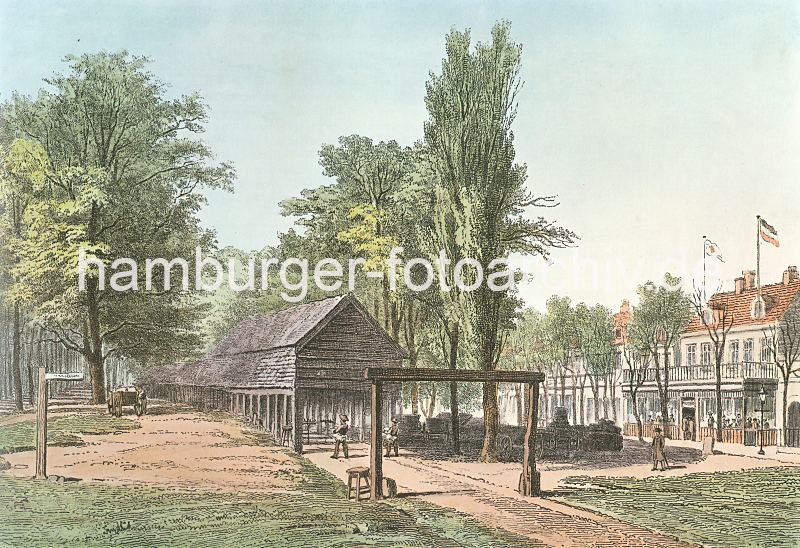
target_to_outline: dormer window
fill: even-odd
[[[713,311],[709,308],[706,308],[701,312],[702,316],[702,320],[704,324],[709,326],[714,324],[715,318]]]
[[[760,319],[764,319],[766,316],[766,305],[764,300],[761,296],[756,296],[753,301],[751,305],[751,318],[756,320]]]

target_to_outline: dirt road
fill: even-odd
[[[164,414],[148,415],[137,420],[141,428],[114,434],[82,436],[87,445],[80,447],[50,447],[48,460],[50,474],[116,484],[152,484],[190,490],[206,490],[236,492],[272,492],[292,489],[293,481],[302,474],[297,460],[284,447],[257,445],[252,440],[253,431],[238,421],[223,414],[209,415],[197,412],[171,412],[165,409]],[[676,539],[545,498],[523,498],[516,492],[519,470],[518,464],[435,461],[402,450],[399,458],[384,459],[385,475],[397,480],[401,496],[413,496],[471,515],[484,522],[553,546],[685,546]],[[542,473],[542,484],[545,491],[557,491],[563,478],[576,475],[645,476],[652,474],[647,465],[582,469],[550,464]],[[344,481],[348,466],[368,466],[369,446],[362,444],[351,444],[350,459],[330,459],[330,446],[309,446],[304,456]],[[704,460],[682,463],[680,467],[665,473],[671,475],[780,465],[776,461],[721,455]],[[22,452],[4,456],[13,467],[4,473],[30,477],[34,466],[34,452]]]
[[[93,435],[81,436],[87,445],[79,447],[48,447],[48,474],[116,484],[156,484],[195,490],[219,490],[232,492],[284,490],[300,472],[296,461],[281,447],[248,444],[246,430],[234,419],[214,420],[201,413],[190,413],[147,415],[137,419],[142,428],[109,435]],[[19,476],[31,476],[34,469],[34,451],[4,455],[12,467],[6,472]]]

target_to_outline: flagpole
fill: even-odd
[[[706,246],[706,239],[707,239],[706,235],[703,235],[703,293],[703,300],[705,303],[706,297],[706,257],[707,253]]]
[[[757,294],[760,303],[761,300],[761,294],[760,271],[760,243],[761,239],[760,234],[760,215],[756,215],[757,223],[757,229],[756,233],[757,245],[757,276],[756,280],[757,284]]]

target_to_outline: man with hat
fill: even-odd
[[[347,433],[349,428],[347,415],[341,414],[339,417],[339,424],[334,428],[333,435],[335,442],[334,454],[330,458],[338,458],[340,445],[341,445],[344,454],[344,458],[349,459]]]
[[[660,428],[656,427],[654,430],[654,435],[652,441],[652,451],[653,465],[652,470],[655,471],[660,466],[662,471],[667,470],[668,466],[665,454],[665,439]]]
[[[384,430],[384,445],[386,452],[385,457],[391,457],[390,452],[393,447],[395,456],[396,458],[399,454],[398,443],[399,430],[398,425],[398,420],[395,416],[392,420],[392,426]]]

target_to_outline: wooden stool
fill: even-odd
[[[364,478],[365,482],[365,487],[369,490],[369,480],[370,468],[361,466],[363,467],[354,467],[347,470],[348,478],[348,501],[351,497],[352,485],[353,479],[357,480],[355,488],[356,492],[356,500],[360,502],[361,488],[361,479]]]
[[[282,445],[284,444],[288,446],[291,444],[291,434],[293,429],[292,426],[283,426],[282,429]]]

